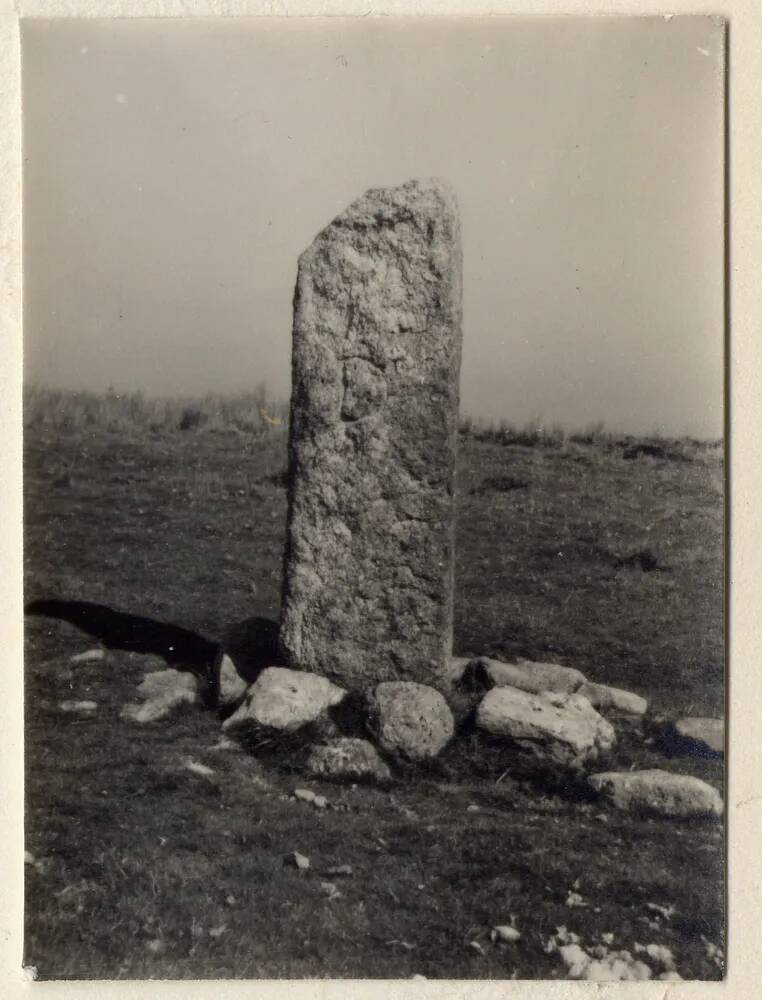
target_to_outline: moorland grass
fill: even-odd
[[[654,942],[670,946],[684,978],[719,978],[722,971],[707,944],[723,944],[723,830],[717,823],[667,821],[618,813],[578,795],[570,782],[542,786],[519,772],[506,750],[467,734],[430,767],[401,769],[390,789],[308,782],[275,756],[264,763],[241,751],[214,751],[221,729],[213,713],[187,707],[166,723],[139,727],[118,718],[143,675],[130,658],[69,668],[68,656],[89,646],[86,637],[61,622],[29,620],[26,635],[26,847],[40,864],[27,866],[25,959],[43,978],[408,977],[416,973],[433,978],[552,978],[564,976],[563,963],[543,945],[562,923],[589,944],[612,932],[618,948]],[[455,651],[551,660],[581,669],[590,679],[627,687],[649,698],[653,715],[719,714],[723,706],[722,450],[696,442],[669,442],[665,453],[682,453],[684,462],[646,454],[625,460],[623,443],[603,437],[546,447],[463,432],[458,462]],[[253,615],[278,617],[285,522],[286,424],[245,427],[239,416],[202,419],[181,431],[184,409],[210,406],[193,400],[165,411],[144,400],[120,410],[113,401],[89,410],[61,399],[48,415],[28,405],[25,439],[25,597],[78,597],[184,625],[218,639],[229,624]],[[721,762],[664,757],[652,733],[618,723],[617,748],[601,766],[661,767],[692,773],[722,788]],[[327,796],[332,807],[322,812],[291,797],[292,789],[306,784]],[[490,941],[490,928],[514,920],[523,937],[513,946]],[[99,704],[92,716],[64,715],[60,701],[88,698]],[[295,849],[311,858],[311,869],[300,873],[283,861]],[[189,758],[213,768],[210,778],[186,770]],[[588,906],[570,909],[565,902],[574,885]],[[656,918],[648,903],[675,907],[672,918]],[[351,878],[327,876],[330,866],[351,864]],[[335,881],[341,896],[328,898],[320,882]],[[651,552],[655,567],[628,556]]]

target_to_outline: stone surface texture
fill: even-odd
[[[371,743],[363,739],[355,738],[341,737],[316,746],[311,752],[306,765],[308,771],[317,777],[363,781],[368,780],[383,782],[391,778],[390,770]]]
[[[147,674],[137,690],[141,702],[125,705],[121,712],[122,718],[139,723],[147,723],[159,721],[167,717],[180,705],[195,703],[198,697],[197,681],[193,675],[171,669],[167,669]]]
[[[578,689],[577,693],[587,698],[596,709],[629,715],[643,715],[647,710],[648,705],[646,700],[637,694],[621,689],[591,682],[586,682]]]
[[[697,778],[656,769],[627,772],[609,772],[592,775],[588,780],[592,788],[618,808],[628,810],[642,810],[667,816],[683,818],[711,814],[720,817],[723,811],[722,797],[712,786]]]
[[[276,667],[271,667],[264,670],[248,690],[242,704],[223,724],[223,729],[229,729],[242,724],[252,724],[291,733],[304,725],[316,721],[329,708],[338,704],[347,693],[324,677],[305,672]]]
[[[389,753],[411,760],[422,760],[436,756],[454,735],[454,720],[448,704],[438,691],[428,686],[408,681],[392,682],[383,682],[376,686],[368,700],[368,726],[381,748]]]
[[[586,699],[576,694],[545,692],[536,695],[509,687],[495,687],[485,695],[477,710],[477,726],[496,737],[508,738],[540,760],[578,767],[597,757],[600,751],[609,749],[613,745],[615,734],[611,724],[601,717]]]
[[[724,754],[725,740],[724,720],[720,718],[687,717],[677,721],[674,726],[675,734],[682,745],[681,749],[687,753],[693,753],[700,756],[709,753],[717,755]]]
[[[437,180],[415,180],[395,188],[370,190],[323,230],[300,258],[294,310],[290,444],[290,487],[281,636],[285,662],[356,687],[384,680],[440,681],[445,678],[452,640],[454,515],[453,494],[461,348],[461,252],[458,213],[452,192]]]

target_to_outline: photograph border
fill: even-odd
[[[424,16],[652,15],[709,14],[728,18],[727,52],[728,92],[726,127],[726,503],[728,538],[726,552],[727,718],[729,733],[727,762],[726,823],[729,866],[728,899],[727,976],[722,983],[694,982],[676,985],[679,992],[692,998],[750,996],[759,985],[762,963],[757,938],[762,902],[762,864],[758,858],[758,832],[762,825],[762,757],[756,715],[762,704],[757,652],[760,627],[757,593],[760,562],[756,507],[762,481],[758,428],[762,426],[759,386],[762,295],[758,274],[762,248],[760,219],[762,136],[757,94],[762,83],[762,10],[756,0],[731,0],[721,5],[676,0],[589,4],[578,0],[531,2],[467,2],[455,0],[365,3],[354,0],[273,0],[106,2],[59,0],[11,3],[3,0],[0,9],[0,72],[4,90],[0,110],[0,220],[2,231],[2,298],[0,302],[0,460],[5,473],[1,503],[0,559],[7,569],[0,580],[3,663],[0,672],[0,738],[3,766],[1,861],[0,978],[7,998],[25,996],[32,977],[21,969],[23,894],[23,733],[21,556],[21,164],[19,17],[229,17]],[[271,981],[47,982],[34,985],[36,996],[160,997],[249,996],[254,988],[259,995],[314,998],[326,996],[495,998],[506,995],[503,981],[366,981],[359,990],[357,980]],[[510,997],[539,998],[633,995],[631,984],[604,984],[541,980],[511,983]],[[638,983],[638,997],[665,997],[674,984]]]

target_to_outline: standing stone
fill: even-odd
[[[346,686],[400,679],[434,683],[445,678],[452,644],[454,519],[453,494],[461,345],[461,253],[458,214],[453,194],[438,181],[424,180],[368,192],[321,232],[300,259],[295,297],[290,438],[290,489],[281,637],[282,651],[289,665],[329,676]]]

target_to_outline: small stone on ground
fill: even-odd
[[[374,747],[368,741],[356,738],[343,737],[328,741],[313,748],[308,758],[306,766],[308,771],[315,776],[337,779],[372,780],[383,783],[390,780],[391,774],[387,765],[380,757]]]
[[[96,662],[102,662],[106,660],[107,656],[105,649],[99,647],[91,649],[75,654],[70,657],[69,662],[74,665],[78,664]]]
[[[298,852],[294,851],[287,855],[285,859],[285,863],[297,868],[297,869],[302,871],[310,869],[310,861],[308,857]]]
[[[724,754],[725,738],[724,720],[720,718],[689,717],[678,720],[674,725],[674,731],[681,749],[684,753],[698,756],[719,755]]]
[[[214,776],[215,773],[213,769],[196,761],[188,759],[184,763],[185,769],[199,776],[208,778]]]
[[[142,703],[127,704],[121,711],[122,718],[143,724],[162,720],[171,714],[173,710],[182,705],[195,703],[198,696],[196,679],[193,675],[171,669],[167,669],[147,674],[137,690],[138,696],[143,699]]]
[[[723,811],[723,799],[712,786],[697,778],[656,769],[626,772],[609,772],[592,775],[588,780],[592,788],[619,809],[654,812],[665,816],[684,818],[705,815],[721,816]]]
[[[78,701],[74,700],[67,700],[60,703],[59,707],[61,711],[69,713],[89,713],[97,710],[97,703],[93,701],[89,700]]]

